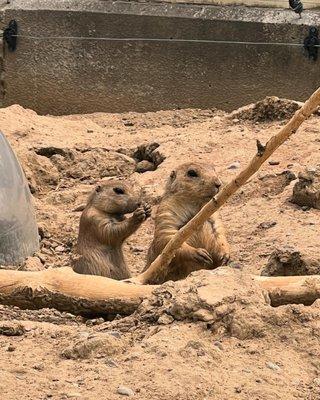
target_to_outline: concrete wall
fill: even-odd
[[[4,53],[4,106],[17,103],[43,114],[85,113],[98,111],[121,112],[130,110],[141,111],[193,107],[205,108],[214,107],[230,110],[270,95],[305,100],[319,85],[319,75],[320,60],[316,63],[310,61],[303,56],[302,48],[282,46],[254,46],[194,43],[129,42],[116,42],[50,39],[38,40],[20,37],[16,53]],[[320,24],[320,14],[314,11],[305,12],[302,20],[298,20],[293,12],[287,11],[234,7],[225,7],[134,3],[66,0],[56,2],[45,0],[17,0],[2,11],[5,23],[14,17],[19,25],[19,34],[26,36],[71,36],[172,38],[301,43],[307,34],[309,25]]]
[[[250,7],[264,7],[269,8],[271,7],[288,9],[288,0],[156,0],[161,3],[176,3],[199,4],[222,5],[244,5]],[[320,4],[319,0],[304,0],[303,3],[304,9],[320,8]],[[144,0],[148,2],[149,0]],[[154,1],[154,0],[150,1],[150,2]]]

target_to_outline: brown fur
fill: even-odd
[[[214,168],[200,163],[185,163],[172,172],[167,184],[164,195],[158,208],[155,219],[155,232],[153,241],[149,249],[146,268],[154,261],[177,231],[189,221],[212,197],[218,193],[221,183],[215,172]],[[205,269],[213,269],[225,263],[229,258],[229,245],[226,239],[223,226],[218,215],[216,213],[188,239],[178,251],[168,268],[161,273],[162,276],[157,276],[152,283],[162,283],[168,280],[178,280],[185,277],[194,270]],[[198,176],[193,178],[188,175],[188,171],[195,171]]]
[[[120,280],[130,278],[130,272],[125,262],[122,249],[123,242],[138,229],[141,224],[150,214],[150,208],[148,205],[140,206],[140,195],[134,191],[134,189],[123,181],[117,180],[111,180],[104,184],[97,187],[90,195],[86,206],[81,216],[80,223],[77,247],[77,253],[81,256],[75,262],[74,271],[81,274],[98,275]],[[133,213],[130,218],[126,218],[124,214]],[[122,191],[125,193],[117,193],[115,191]]]

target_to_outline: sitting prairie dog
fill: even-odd
[[[130,278],[130,272],[125,262],[122,249],[122,246],[126,238],[133,234],[138,228],[151,214],[151,209],[149,205],[140,203],[140,195],[128,184],[123,181],[114,179],[96,187],[89,197],[87,204],[81,216],[80,223],[77,247],[77,253],[81,256],[74,262],[74,271],[81,274],[98,275],[120,280]],[[132,216],[127,219],[124,215],[134,212]]]
[[[154,237],[148,252],[146,269],[154,261],[177,231],[199,212],[206,202],[218,193],[221,183],[213,167],[198,163],[185,163],[172,172],[166,186],[164,194],[157,211],[155,219],[155,230]],[[225,236],[224,229],[219,217],[216,212],[212,217],[189,238],[177,252],[174,258],[168,267],[158,271],[156,276],[150,277],[149,284],[162,283],[168,280],[178,280],[185,277],[194,270],[205,269],[213,269],[229,261],[229,245]]]

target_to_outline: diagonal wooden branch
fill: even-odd
[[[136,277],[129,280],[132,282],[142,284],[147,284],[156,280],[157,275],[164,275],[165,269],[168,267],[176,252],[181,246],[193,233],[201,225],[215,212],[242,186],[247,182],[249,178],[257,172],[261,166],[289,137],[295,133],[304,120],[308,118],[316,109],[320,103],[320,87],[318,89],[295,114],[285,126],[263,146],[258,140],[257,143],[257,153],[252,159],[247,167],[243,170],[229,183],[211,200],[183,227],[177,233],[167,244],[163,251],[149,267],[147,270]]]

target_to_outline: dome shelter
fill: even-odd
[[[31,195],[26,178],[18,161],[14,153],[4,135],[0,131],[0,265],[16,265],[22,262],[29,256],[30,256],[39,249],[39,237]]]

